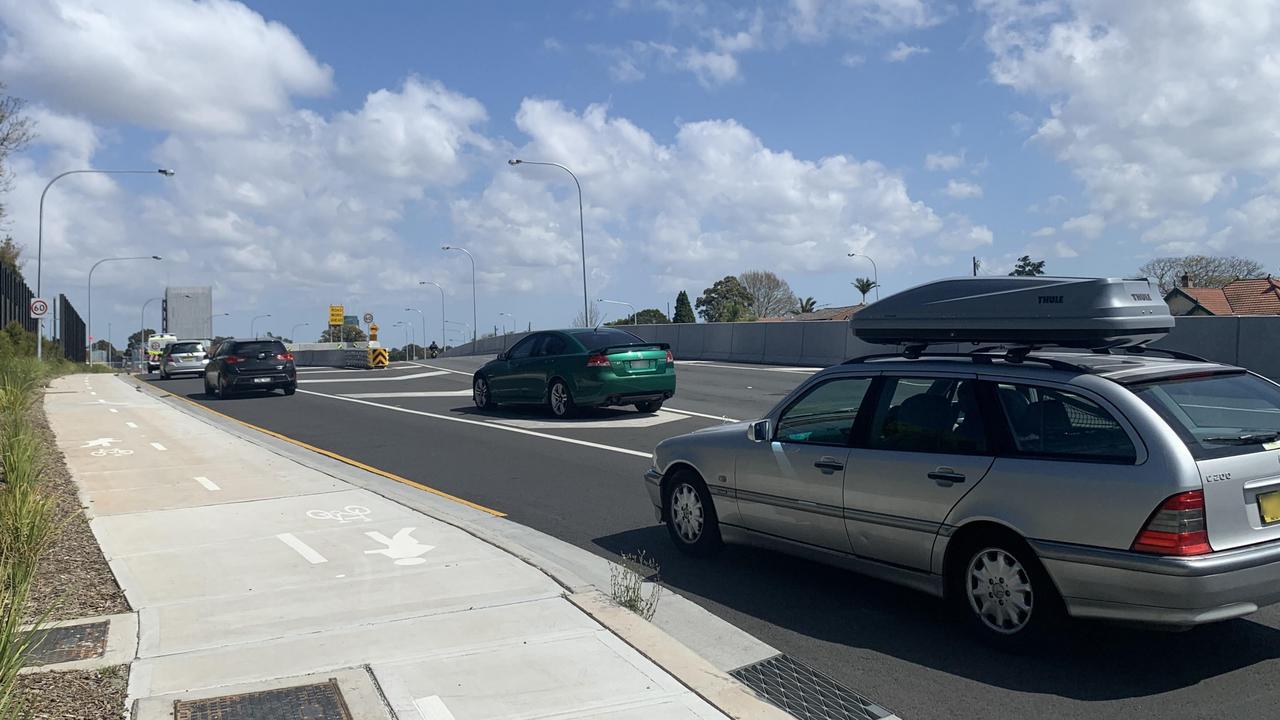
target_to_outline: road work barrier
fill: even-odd
[[[386,368],[389,364],[389,353],[387,348],[369,348],[367,351],[367,364],[369,368],[377,369]]]
[[[370,355],[367,343],[319,343],[303,344],[299,343],[288,346],[295,358],[295,364],[300,367],[368,368],[370,364]]]
[[[866,343],[854,337],[847,322],[840,321],[657,324],[620,327],[648,341],[668,343],[677,360],[704,360],[825,367],[859,356],[887,352],[890,348]],[[1280,316],[1242,316],[1236,317],[1177,317],[1175,330],[1152,346],[1196,354],[1210,360],[1241,366],[1275,380],[1280,380]],[[475,351],[470,343],[446,351],[445,356],[492,355],[511,347],[528,333],[514,333],[480,340]],[[963,351],[973,346],[934,346],[936,351]]]

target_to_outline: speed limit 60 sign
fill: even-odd
[[[45,317],[49,311],[49,304],[47,300],[42,298],[33,298],[30,303],[30,317],[33,319],[40,319]]]

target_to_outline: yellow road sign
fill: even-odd
[[[329,305],[329,325],[334,326],[342,326],[344,323],[345,309],[343,305]]]
[[[389,351],[385,348],[370,348],[368,351],[368,361],[370,368],[386,368],[389,364]]]

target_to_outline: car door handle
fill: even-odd
[[[814,467],[819,469],[826,473],[832,473],[844,470],[844,464],[832,458],[824,457],[813,463]]]
[[[964,474],[956,472],[950,468],[940,467],[929,473],[928,477],[936,481],[955,483],[965,482],[966,478]]]

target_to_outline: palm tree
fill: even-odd
[[[815,299],[811,296],[805,298],[799,302],[799,304],[797,312],[802,314],[815,312],[817,304]]]
[[[855,287],[862,295],[862,304],[866,305],[866,295],[878,286],[878,283],[869,278],[861,277],[856,279],[854,283]]]

